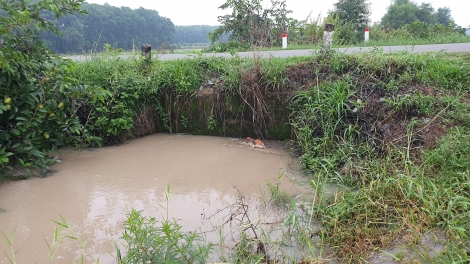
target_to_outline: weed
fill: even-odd
[[[153,217],[144,217],[141,212],[133,209],[129,212],[123,225],[124,231],[121,238],[124,242],[123,245],[126,250],[126,255],[122,257],[120,248],[116,245],[118,263],[203,263],[208,256],[213,245],[205,245],[204,238],[199,232],[182,232],[182,226],[175,220],[169,219],[168,208],[171,197],[170,187],[168,184],[165,194],[166,207],[161,207],[166,211],[166,215],[163,221],[158,221]]]
[[[293,201],[289,194],[285,192],[280,190],[280,182],[278,181],[274,184],[268,181],[267,184],[268,190],[270,195],[269,200],[275,205],[280,207],[289,208],[291,205]],[[283,174],[279,174],[278,180],[282,178]]]
[[[160,223],[155,218],[142,216],[141,212],[132,209],[128,214],[124,226],[124,232],[122,238],[125,242],[126,253],[125,257],[120,255],[120,250],[118,250],[118,257],[119,263],[145,263],[149,262],[154,263],[203,263],[209,253],[210,247],[203,245],[203,238],[196,232],[190,233],[186,233],[181,230],[181,226],[174,220],[165,220]]]
[[[74,241],[80,245],[81,249],[80,256],[77,256],[77,259],[80,258],[82,264],[85,262],[85,257],[89,263],[99,263],[99,259],[94,257],[86,246],[86,241],[81,241],[75,233],[64,217],[59,213],[60,219],[59,221],[51,220],[56,225],[52,242],[49,242],[45,237],[44,240],[49,250],[48,263],[52,263],[60,247],[63,247],[65,241],[70,240]],[[10,255],[3,249],[3,251],[9,262],[13,264],[16,264],[16,257],[18,250],[14,251],[14,239],[17,231],[17,227],[14,228],[12,236],[9,239],[2,230],[0,230],[5,240],[8,244],[10,248]]]
[[[2,250],[5,255],[10,263],[16,263],[16,259],[17,249],[15,252],[13,245],[17,230],[17,226],[16,225],[14,230],[10,238],[1,230],[0,231],[2,234],[5,240],[10,248],[10,253],[7,253],[2,247]]]
[[[187,128],[189,122],[188,117],[186,117],[182,115],[181,116],[181,123],[185,129],[186,128]]]
[[[211,132],[212,131],[217,127],[217,121],[213,115],[211,115],[208,120],[208,128]]]

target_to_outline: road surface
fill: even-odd
[[[443,44],[421,45],[392,46],[372,47],[362,47],[340,48],[334,49],[340,52],[348,54],[368,52],[379,49],[386,53],[404,51],[421,53],[428,52],[470,52],[470,43],[458,43],[454,44]],[[311,55],[314,50],[277,50],[275,51],[245,52],[239,52],[238,55],[242,57],[253,57],[254,55],[267,58],[272,57],[283,57],[306,56]],[[158,59],[163,60],[167,60],[182,59],[197,56],[193,54],[164,54],[158,55]],[[231,57],[231,53],[204,53],[201,55],[208,57]],[[63,58],[69,58],[75,61],[82,61],[93,58],[91,56],[81,55],[69,56]]]

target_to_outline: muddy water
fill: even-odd
[[[100,259],[100,263],[114,263],[113,258],[109,253],[114,254],[113,240],[119,241],[127,211],[133,208],[144,211],[145,216],[166,217],[180,219],[179,223],[187,230],[197,230],[207,232],[208,240],[219,240],[221,235],[210,231],[227,217],[227,211],[217,211],[237,202],[238,193],[233,189],[235,185],[251,205],[250,215],[253,221],[274,223],[283,221],[283,212],[265,206],[267,180],[275,184],[280,174],[285,174],[280,180],[280,188],[292,195],[312,192],[293,183],[299,179],[295,175],[296,162],[286,153],[276,150],[257,150],[241,146],[232,139],[200,136],[158,134],[130,141],[123,145],[83,151],[63,151],[60,156],[61,162],[52,167],[53,173],[46,178],[4,183],[0,187],[0,208],[5,210],[0,216],[0,229],[9,237],[17,226],[14,249],[18,251],[16,257],[17,263],[47,263],[50,251],[45,241],[52,242],[55,225],[51,220],[60,220],[60,214],[66,219],[72,230],[67,231],[84,241],[91,256]],[[68,239],[60,246],[53,258],[52,263],[75,262],[82,251],[81,246],[75,241]],[[172,196],[168,205],[164,193],[169,184]],[[4,239],[0,239],[0,246],[9,253],[10,249]],[[231,240],[230,230],[223,229],[224,239]],[[0,263],[9,263],[2,253]]]

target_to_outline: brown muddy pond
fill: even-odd
[[[7,236],[11,236],[16,226],[16,235],[13,245],[17,263],[48,263],[49,251],[46,241],[51,243],[56,225],[50,220],[60,220],[61,214],[81,241],[87,241],[86,247],[92,256],[100,259],[100,263],[115,263],[113,256],[115,252],[113,241],[120,243],[122,224],[131,208],[142,210],[144,215],[160,218],[165,217],[168,211],[170,218],[179,219],[179,223],[188,231],[194,230],[206,232],[207,241],[217,243],[220,239],[220,233],[210,231],[224,220],[226,213],[217,211],[237,202],[238,195],[234,187],[238,188],[250,205],[250,217],[252,222],[271,223],[268,228],[280,227],[286,213],[268,205],[267,182],[280,182],[280,189],[292,195],[312,195],[311,189],[298,186],[303,177],[297,175],[298,162],[287,153],[277,149],[254,149],[239,144],[233,139],[203,136],[157,134],[127,142],[122,145],[82,151],[63,151],[59,157],[62,162],[52,166],[53,173],[49,177],[2,183],[0,187],[0,208],[5,211],[0,214],[0,228]],[[67,240],[60,246],[51,263],[65,263],[78,262],[82,247],[73,240]],[[230,244],[237,240],[229,235],[230,229],[223,227],[224,239]],[[0,238],[0,245],[8,254],[11,250],[5,239]],[[168,206],[164,196],[168,184],[171,190],[171,198]],[[0,254],[0,263],[9,263],[5,255]],[[215,213],[218,217],[208,218]]]

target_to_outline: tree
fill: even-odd
[[[387,9],[387,13],[382,17],[381,24],[385,26],[385,25],[389,24],[392,28],[397,29],[401,27],[406,24],[410,24],[418,20],[417,15],[419,9],[416,4],[408,0],[395,0]]]
[[[11,171],[18,168],[28,172],[30,168],[38,168],[45,171],[55,160],[47,154],[68,142],[72,142],[77,145],[93,139],[85,131],[75,113],[80,106],[77,99],[81,91],[103,97],[101,89],[89,89],[80,85],[68,75],[73,63],[54,55],[39,39],[39,30],[50,30],[58,35],[59,32],[53,23],[41,17],[42,11],[47,10],[53,13],[56,18],[68,13],[83,13],[80,4],[84,0],[45,0],[39,1],[17,0],[1,0],[0,5],[0,49],[0,129],[0,180],[5,177],[11,176]]]
[[[418,20],[427,24],[436,24],[437,22],[437,16],[431,4],[427,3],[421,3],[416,14],[416,16]]]
[[[450,8],[446,7],[442,7],[444,8],[438,8],[437,13],[437,22],[446,26],[449,26],[449,22],[453,21],[453,19],[451,15],[451,11]]]
[[[246,44],[257,46],[270,46],[274,40],[280,39],[281,33],[287,33],[290,26],[296,23],[296,21],[286,16],[293,11],[286,10],[285,0],[270,0],[271,7],[266,9],[262,8],[262,0],[228,0],[218,9],[232,9],[232,13],[224,16],[219,16],[218,20],[222,25],[210,35],[212,42],[217,41],[220,36],[224,34],[230,34],[230,40],[237,41]]]
[[[349,22],[353,24],[357,32],[363,32],[365,27],[367,26],[370,21],[370,4],[365,0],[340,0],[334,4],[334,8],[333,12],[337,14],[340,20],[345,22]]]
[[[382,19],[381,24],[384,26],[388,24],[393,28],[397,29],[407,24],[411,24],[418,21],[429,25],[438,23],[438,19],[439,13],[436,13],[434,9],[430,3],[421,3],[419,6],[415,3],[409,0],[394,0],[392,4],[387,8],[387,12]]]

